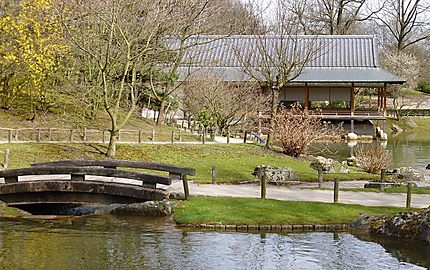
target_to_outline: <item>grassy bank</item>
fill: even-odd
[[[398,121],[394,119],[389,119],[387,122],[387,128],[391,127],[391,124],[395,124],[402,128],[404,130],[405,134],[413,134],[413,137],[415,141],[427,141],[429,140],[428,133],[430,129],[430,117],[412,117],[412,119],[417,125],[418,126],[414,128],[407,125],[406,126],[406,122],[407,118],[403,118]]]
[[[261,164],[282,167],[288,167],[294,170],[302,181],[317,181],[317,172],[309,167],[310,161],[300,160],[268,150],[263,147],[255,145],[232,144],[202,145],[176,144],[151,145],[145,144],[120,144],[117,149],[117,159],[148,161],[169,163],[184,166],[195,167],[197,174],[192,179],[202,182],[211,182],[211,167],[216,165],[219,182],[231,182],[256,179],[251,174],[256,166]],[[106,146],[101,144],[37,143],[25,143],[21,144],[0,144],[0,160],[3,152],[7,147],[11,150],[10,163],[10,168],[28,167],[32,162],[43,162],[70,159],[104,159],[102,152]],[[324,180],[332,180],[336,178],[343,180],[377,179],[378,176],[351,169],[352,173],[336,173],[324,175]]]
[[[237,224],[257,225],[268,224],[329,224],[346,223],[358,217],[361,213],[374,214],[392,214],[404,211],[404,208],[392,207],[372,207],[356,205],[336,204],[313,202],[298,202],[244,198],[201,197],[191,197],[190,200],[180,202],[178,206],[174,208],[174,219],[177,224]]]

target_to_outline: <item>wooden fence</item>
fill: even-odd
[[[105,143],[109,142],[110,131],[102,130],[91,128],[73,129],[51,128],[30,128],[8,129],[0,128],[0,142],[7,142],[11,143],[16,142],[92,142]],[[119,131],[118,141],[125,143],[161,142],[179,142],[184,140],[192,141],[198,140],[198,136],[190,134],[183,134],[181,130],[165,131],[157,131],[156,129],[148,130],[132,130],[124,129]]]

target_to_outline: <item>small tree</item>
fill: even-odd
[[[340,134],[340,128],[332,126],[331,124],[321,121],[321,118],[308,111],[304,111],[298,106],[294,106],[290,109],[282,108],[279,114],[276,118],[275,131],[275,137],[274,135],[275,143],[279,142],[282,147],[285,154],[291,156],[296,157],[304,153],[308,146],[315,141],[323,139],[330,139]]]
[[[250,119],[246,116],[254,115],[259,111],[265,109],[267,100],[267,96],[262,93],[261,89],[254,83],[234,83],[224,82],[219,76],[212,74],[205,74],[203,80],[203,76],[191,76],[187,82],[183,86],[183,105],[184,109],[188,114],[192,114],[196,116],[203,110],[207,111],[214,117],[216,126],[224,133],[229,127],[244,123],[246,119]]]
[[[357,164],[366,172],[375,174],[379,173],[382,169],[386,169],[391,163],[391,158],[386,150],[379,146],[374,146],[372,147],[362,147],[358,148],[355,152],[356,160]]]
[[[276,120],[280,94],[283,88],[300,75],[307,64],[315,58],[317,53],[322,48],[316,48],[316,43],[314,38],[300,38],[298,34],[300,30],[298,25],[292,21],[286,6],[281,3],[284,1],[277,1],[277,7],[273,20],[268,22],[263,33],[261,28],[254,29],[254,38],[251,42],[252,50],[243,50],[240,45],[235,48],[235,53],[237,58],[244,73],[252,80],[258,83],[261,87],[270,91],[271,101],[269,125],[267,143],[268,148],[272,147],[275,130]],[[255,6],[254,14],[265,14]],[[262,19],[260,21],[269,21]]]

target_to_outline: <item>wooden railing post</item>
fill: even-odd
[[[37,129],[37,136],[36,141],[39,142],[41,141],[41,130],[39,129]]]
[[[118,142],[121,142],[121,130],[118,130]]]
[[[15,132],[15,141],[19,141],[19,129],[16,129]]]
[[[174,143],[175,131],[172,131],[171,134],[171,143],[173,144]]]
[[[105,136],[105,132],[107,131],[103,130],[102,131],[102,143],[105,143],[106,141]]]
[[[179,133],[179,141],[182,142],[182,133],[180,128]]]
[[[247,131],[244,131],[243,137],[244,135],[243,142],[245,145],[247,141],[247,134],[248,136]]]
[[[48,141],[51,141],[52,139],[52,128],[49,128],[48,131]]]
[[[141,144],[142,142],[142,130],[139,130],[138,137],[138,143]]]
[[[10,149],[5,149],[5,153],[4,158],[3,168],[6,169],[8,168],[9,161]]]
[[[8,132],[8,142],[10,143],[12,140],[12,129],[9,129]]]
[[[335,179],[334,182],[334,203],[338,203],[339,199],[339,179]]]
[[[323,180],[323,172],[322,168],[318,168],[318,188],[322,188]]]
[[[186,175],[182,175],[182,177],[181,177],[183,181],[184,193],[186,201],[187,200],[189,196],[189,190],[187,177]]]
[[[152,134],[151,139],[153,143],[155,140],[155,129],[152,129]]]
[[[266,199],[267,182],[266,173],[266,168],[262,168],[260,171],[260,176],[259,174],[260,179],[261,191],[261,199]]]
[[[83,129],[83,141],[87,141],[87,129],[85,126]]]
[[[69,132],[69,141],[72,142],[73,140],[73,129],[70,129]]]
[[[227,131],[227,138],[226,141],[228,145],[230,142],[230,128],[228,128]]]
[[[216,166],[212,166],[212,184],[216,184],[217,177],[216,173],[217,175],[217,171]]]
[[[407,184],[407,193],[406,204],[406,208],[410,208],[411,207],[411,203],[412,189],[412,184],[413,183],[409,182]]]

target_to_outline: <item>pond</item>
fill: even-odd
[[[430,266],[430,246],[422,244],[400,241],[382,242],[377,239],[360,239],[348,233],[309,233],[295,234],[207,232],[196,232],[184,231],[176,228],[170,219],[156,218],[113,216],[108,215],[67,218],[56,220],[1,220],[0,225],[0,269],[224,269],[424,269]]]
[[[346,160],[359,146],[367,146],[381,144],[388,150],[392,158],[392,168],[405,167],[410,167],[422,171],[426,174],[426,178],[430,180],[430,170],[426,171],[425,169],[428,164],[430,164],[430,136],[428,140],[416,140],[415,134],[411,133],[403,133],[396,136],[389,136],[388,141],[386,142],[373,141],[367,142],[360,142],[356,144],[346,143],[345,142],[333,143],[327,145],[315,144],[311,145],[308,150],[308,153],[314,155],[321,155],[333,158],[339,161]]]

